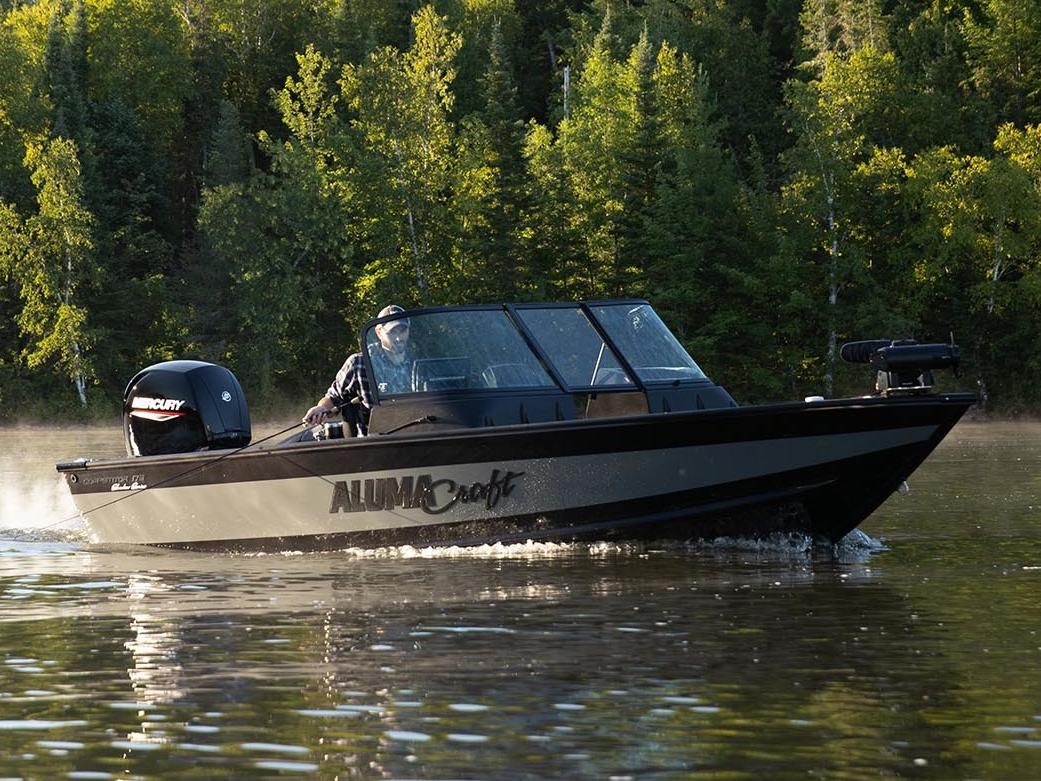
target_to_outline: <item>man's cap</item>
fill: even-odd
[[[393,304],[385,307],[378,313],[378,318],[388,317],[389,316],[402,313],[405,311],[402,307]],[[384,328],[389,331],[401,325],[410,326],[410,321],[406,318],[402,318],[384,324]]]

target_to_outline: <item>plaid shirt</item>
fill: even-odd
[[[365,363],[362,359],[362,354],[358,352],[349,356],[337,373],[334,380],[325,394],[336,406],[338,410],[342,410],[355,399],[360,400],[360,404],[367,410],[371,409],[372,405],[371,393]],[[367,434],[366,430],[360,430],[361,435]],[[365,424],[361,424],[358,429],[363,429]]]
[[[371,410],[373,402],[369,376],[362,354],[358,352],[349,356],[340,369],[325,395],[341,410],[357,399],[366,410]],[[408,392],[411,388],[411,371],[412,361],[407,359],[396,365],[382,359],[382,349],[377,346],[370,349],[370,357],[380,362],[377,369],[381,378],[381,392],[387,393]],[[360,424],[361,433],[365,436],[364,424]]]

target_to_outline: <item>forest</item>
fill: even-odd
[[[870,391],[872,377],[837,360],[837,345],[858,338],[909,338],[960,343],[963,372],[944,386],[983,391],[1001,414],[1037,413],[1041,398],[1041,0],[1028,0],[350,0],[0,0],[0,420],[94,421],[116,414],[126,382],[143,366],[175,357],[216,361],[236,372],[255,411],[306,410],[357,344],[358,329],[388,302],[404,306],[621,297],[648,298],[705,371],[743,403]]]

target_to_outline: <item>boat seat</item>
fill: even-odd
[[[413,368],[412,387],[415,392],[425,392],[464,389],[468,387],[469,373],[469,359],[463,356],[441,358],[423,359],[415,361]]]

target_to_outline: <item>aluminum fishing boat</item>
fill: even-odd
[[[932,393],[932,369],[957,368],[957,346],[881,340],[844,345],[843,358],[874,366],[879,381],[872,396],[739,407],[727,391],[707,377],[645,300],[414,309],[372,321],[362,330],[360,344],[371,385],[371,408],[346,404],[343,423],[306,429],[281,441],[250,443],[252,435],[246,401],[236,377],[224,367],[195,361],[172,361],[145,368],[128,385],[124,401],[125,460],[80,459],[58,464],[95,542],[228,550],[306,550],[397,545],[466,545],[533,540],[697,539],[799,532],[835,542],[857,526],[911,475],[976,399],[969,393]],[[400,321],[409,326],[409,341],[394,374],[408,381],[395,387],[382,354],[379,326],[388,331]]]

